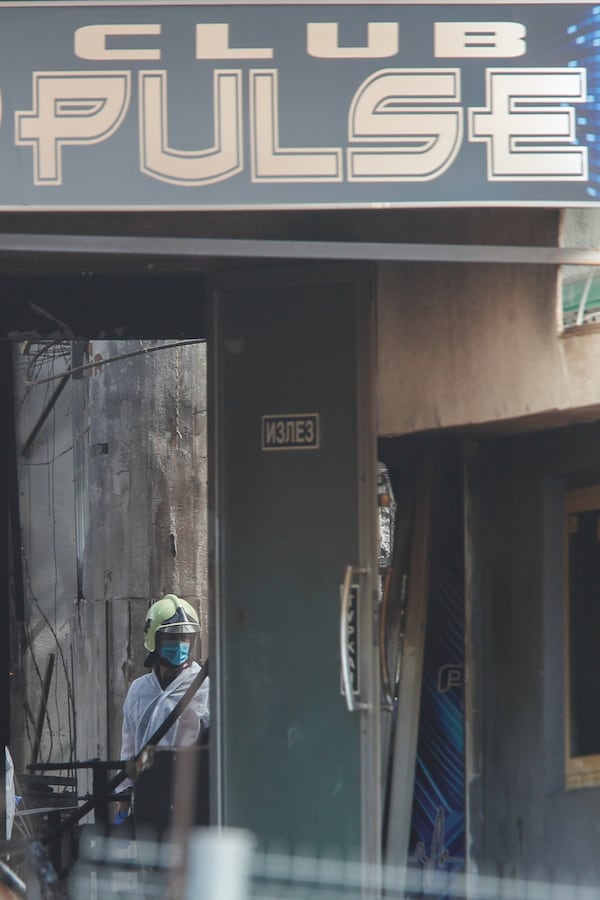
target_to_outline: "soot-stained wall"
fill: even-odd
[[[481,869],[493,875],[598,884],[600,865],[595,849],[600,838],[598,811],[600,788],[565,789],[564,712],[563,522],[563,493],[566,487],[597,483],[600,479],[600,424],[593,424],[522,437],[482,442],[469,448],[468,463],[470,577],[473,704],[470,717],[469,810],[471,859]]]

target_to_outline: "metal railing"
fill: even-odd
[[[600,887],[557,880],[500,878],[420,867],[397,868],[364,865],[359,861],[280,853],[255,852],[252,836],[245,832],[202,828],[193,831],[186,846],[148,841],[127,842],[112,838],[95,838],[84,848],[70,880],[70,900],[105,900],[118,898],[190,900],[376,900],[424,900],[429,897],[438,900],[600,900]]]

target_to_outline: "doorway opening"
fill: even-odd
[[[121,758],[121,712],[128,685],[145,672],[144,623],[149,604],[170,592],[191,602],[200,617],[200,634],[195,646],[198,661],[207,659],[209,643],[207,501],[206,317],[204,277],[199,273],[163,275],[101,274],[88,271],[75,274],[14,275],[3,278],[2,340],[4,421],[9,424],[5,453],[4,483],[9,513],[9,552],[5,559],[5,621],[2,723],[5,741],[14,762],[19,803],[11,823],[16,838],[57,833],[48,846],[56,872],[64,875],[76,853],[80,824],[92,821],[90,813],[59,837],[61,825],[98,790],[98,778],[112,779],[116,770],[108,764]]]

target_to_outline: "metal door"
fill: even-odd
[[[212,519],[212,683],[211,687],[214,815],[220,823],[252,829],[264,847],[282,839],[290,846],[346,854],[360,849],[364,859],[379,859],[380,819],[378,728],[378,673],[373,623],[376,577],[376,447],[373,405],[373,324],[369,271],[361,267],[323,266],[233,273],[216,279],[211,287],[212,320],[209,345]],[[347,607],[341,624],[341,589],[345,582]],[[354,612],[358,630],[355,644]]]

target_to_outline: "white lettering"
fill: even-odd
[[[162,54],[159,49],[128,48],[118,49],[107,49],[106,44],[108,37],[119,36],[136,36],[161,35],[161,24],[135,24],[133,25],[90,25],[77,28],[74,34],[74,53],[78,58],[97,61],[102,60],[160,60]]]
[[[322,182],[342,181],[342,148],[282,148],[279,143],[278,96],[278,70],[251,70],[250,77],[250,139],[252,163],[252,181],[257,182]]]
[[[318,444],[317,435],[317,425],[318,417],[312,416],[291,415],[280,417],[273,417],[267,416],[263,417],[263,432],[262,445],[264,450],[279,446],[284,449],[291,449],[303,447],[317,448]]]
[[[167,71],[141,71],[139,75],[140,109],[140,163],[142,171],[156,179],[177,185],[198,186],[214,183],[233,176],[243,169],[241,106],[241,72],[236,70],[215,70],[213,74],[214,142],[208,149],[191,151],[173,149],[168,142],[167,107]]]
[[[307,27],[307,54],[313,57],[327,59],[369,59],[384,58],[396,55],[399,49],[399,24],[394,22],[368,22],[367,27],[367,47],[339,47],[339,26],[337,22],[308,22]]]
[[[274,52],[272,48],[231,48],[229,41],[229,25],[224,23],[196,24],[196,59],[210,60],[241,59],[273,59]]]
[[[526,27],[516,22],[435,22],[434,27],[434,53],[436,58],[494,58],[498,57],[509,58],[525,55],[527,48],[525,41]]]
[[[62,147],[66,145],[82,146],[99,143],[114,134],[122,122],[130,102],[130,72],[89,72],[84,75],[74,72],[34,72],[33,77],[33,111],[15,111],[15,144],[33,146],[34,184],[62,184]]]
[[[268,420],[265,424],[265,437],[264,442],[267,446],[270,444],[274,443],[275,437],[276,424],[273,420]]]
[[[460,102],[460,71],[456,69],[392,69],[379,71],[364,81],[354,96],[349,113],[349,141],[354,142],[387,143],[383,146],[348,150],[348,181],[422,181],[436,178],[450,166],[458,153],[462,139],[463,125],[462,108],[446,108],[440,104],[454,104]]]
[[[588,152],[586,147],[567,146],[575,141],[575,112],[572,106],[561,105],[570,102],[583,102],[586,98],[586,70],[582,68],[532,69],[487,69],[486,74],[486,107],[469,109],[469,140],[487,142],[487,176],[490,181],[520,180],[539,181],[588,180]]]

